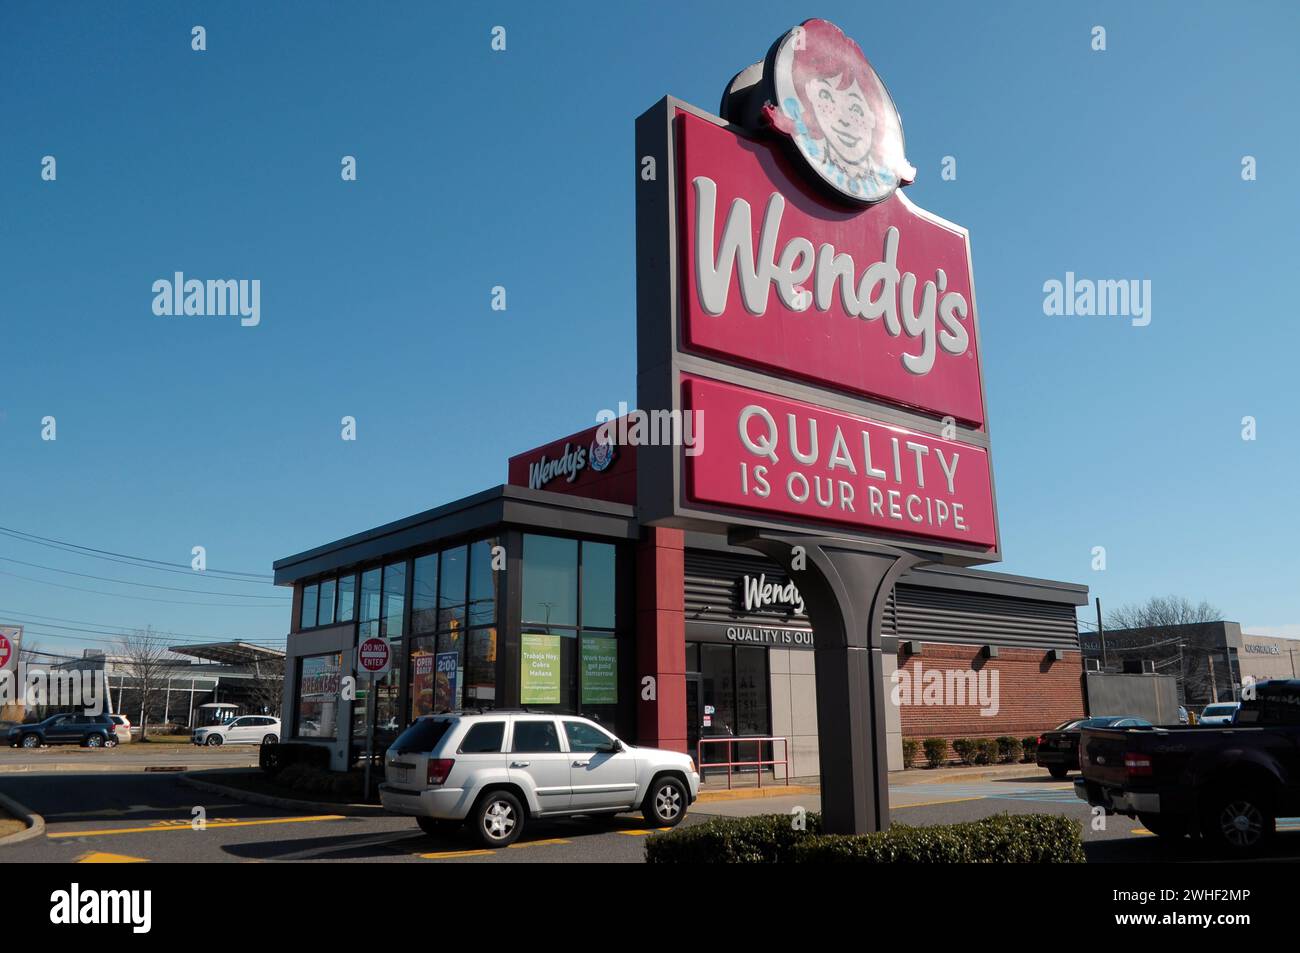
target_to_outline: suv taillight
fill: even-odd
[[[1131,752],[1124,755],[1124,763],[1128,777],[1148,777],[1152,775],[1152,763],[1149,755]]]
[[[443,785],[451,771],[454,764],[454,759],[430,759],[428,763],[427,776],[427,783],[431,785]]]

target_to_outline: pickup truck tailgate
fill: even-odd
[[[1080,746],[1080,767],[1087,780],[1106,785],[1125,785],[1130,777],[1125,764],[1125,756],[1131,752],[1144,751],[1146,747],[1143,743],[1149,736],[1149,732],[1120,729],[1086,729],[1081,733]]]

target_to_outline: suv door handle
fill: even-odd
[[[525,761],[515,761],[510,764],[510,768],[525,768],[529,766],[531,762]]]
[[[572,767],[586,767],[590,765],[590,761],[572,761]]]

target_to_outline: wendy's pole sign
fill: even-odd
[[[875,830],[887,825],[880,616],[895,579],[909,567],[928,560],[970,565],[1001,558],[969,241],[966,230],[916,207],[900,191],[917,175],[906,157],[901,121],[889,93],[857,44],[827,20],[808,20],[779,38],[762,61],[740,72],[728,86],[717,117],[668,96],[637,119],[638,397],[640,407],[691,415],[704,432],[690,454],[670,445],[638,448],[638,506],[643,522],[728,534],[734,543],[758,549],[785,566],[805,595],[817,637],[817,683],[823,798],[827,822],[835,830]]]

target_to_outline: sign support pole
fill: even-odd
[[[898,577],[924,560],[919,556],[902,550],[840,538],[790,535],[772,531],[734,528],[729,534],[730,543],[758,550],[783,567],[799,587],[815,634],[816,697],[823,825],[827,833],[871,833],[889,828],[889,810],[886,719],[887,690],[883,676],[882,626],[884,607]]]
[[[369,803],[371,791],[371,768],[373,756],[375,705],[374,687],[375,677],[372,672],[368,678],[367,701],[366,705],[367,715],[367,729],[366,756],[364,768],[364,800]]]

